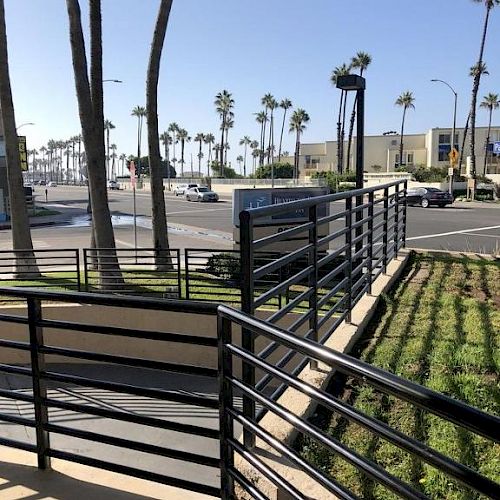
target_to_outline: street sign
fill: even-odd
[[[449,156],[449,157],[451,165],[455,165],[458,161],[459,154],[456,148],[454,148],[450,151]]]
[[[132,185],[133,189],[134,187],[135,189],[137,180],[136,177],[136,171],[135,162],[133,161],[131,161],[129,166],[130,176],[130,181]]]
[[[452,177],[454,174],[454,169],[453,167],[449,167],[448,170],[448,176]]]
[[[18,143],[20,162],[21,170],[24,171],[28,171],[28,162],[27,153],[26,140],[26,136],[18,136]]]
[[[500,154],[500,141],[495,141],[493,145],[493,153],[496,154]]]

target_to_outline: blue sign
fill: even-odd
[[[500,154],[500,141],[496,141],[498,142],[494,142],[493,147],[493,153],[496,154]]]

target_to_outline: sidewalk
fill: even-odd
[[[57,224],[62,224],[70,220],[73,216],[81,214],[81,210],[73,208],[63,209],[58,207],[57,209],[60,213],[56,215],[38,216],[29,218],[30,223],[30,227],[36,227],[49,226]],[[11,224],[9,220],[5,222],[0,222],[0,230],[11,229]],[[46,205],[49,207],[50,203]]]

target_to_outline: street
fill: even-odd
[[[447,208],[430,208],[408,207],[407,247],[414,248],[482,253],[489,255],[500,252],[500,204],[457,203]],[[230,248],[232,244],[232,204],[229,196],[222,196],[220,202],[212,204],[190,202],[166,192],[167,211],[171,246],[177,248]],[[86,213],[87,201],[87,189],[82,187],[62,186],[48,189],[48,203],[44,204],[44,187],[37,187],[35,193],[40,197],[39,204],[61,212],[65,216],[62,224],[32,228],[35,248],[54,248],[87,247],[89,243],[89,232],[90,222]],[[113,217],[117,245],[121,247],[134,247],[132,223],[133,204],[131,191],[109,191],[109,202]],[[150,193],[137,192],[138,246],[151,247],[151,202]],[[10,232],[4,229],[1,233],[0,247],[5,250],[11,247]]]

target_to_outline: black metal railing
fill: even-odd
[[[99,249],[83,249],[84,289],[89,292],[96,291],[103,293],[112,293],[130,295],[137,295],[145,297],[170,298],[182,298],[182,286],[180,249],[171,249],[165,252],[149,248],[119,248],[112,251],[98,248]],[[120,279],[114,280],[103,280],[98,268],[98,262],[104,266],[117,261],[120,268]],[[164,264],[158,269],[156,264],[159,257]]]
[[[371,293],[372,284],[379,275],[386,272],[389,264],[406,244],[406,196],[407,180],[379,186],[246,210],[240,212],[240,241],[243,278],[242,310],[252,316],[259,310],[262,317],[271,324],[280,325],[305,338],[323,343],[343,321],[351,322],[351,310],[365,293]],[[292,374],[299,373],[307,363],[307,358],[272,341],[258,353],[265,359],[278,353],[277,368],[286,368]],[[281,255],[270,263],[261,264],[256,257],[259,252],[271,252],[281,247]],[[271,283],[266,287],[256,286],[257,282],[271,273],[280,273],[281,277],[278,283]],[[243,334],[244,348],[256,353],[252,335]],[[254,367],[245,366],[246,382],[252,385],[255,381]],[[272,378],[266,375],[257,384],[258,390],[264,390]],[[253,400],[244,397],[244,404],[254,407]],[[283,389],[283,383],[280,389],[273,389],[276,398]],[[268,307],[279,302],[279,308]]]
[[[302,490],[300,482],[291,480],[299,471],[323,488],[325,499],[330,495],[345,499],[359,498],[333,476],[311,463],[289,444],[277,438],[271,430],[262,425],[251,411],[235,403],[235,395],[246,397],[278,417],[277,421],[319,444],[398,496],[411,499],[427,498],[421,489],[390,473],[379,464],[349,448],[303,417],[292,412],[273,396],[266,395],[255,383],[250,383],[244,372],[242,377],[233,368],[236,363],[243,363],[266,374],[279,385],[283,384],[309,398],[313,406],[320,405],[389,442],[442,472],[450,478],[488,497],[500,499],[500,485],[467,466],[454,460],[420,441],[361,411],[266,360],[265,356],[251,351],[235,340],[232,326],[236,325],[254,338],[262,336],[300,354],[310,360],[327,365],[330,369],[341,372],[382,393],[387,394],[496,443],[500,443],[500,418],[480,411],[461,402],[428,389],[344,354],[332,350],[227,306],[220,306],[218,322],[219,338],[221,459],[222,475],[222,499],[234,498],[236,484],[253,498],[264,499],[270,496],[263,486],[267,481],[289,498],[310,498],[310,492]],[[235,428],[241,428],[252,437],[250,445],[241,442]],[[290,474],[283,474],[283,463],[288,464],[294,472]],[[302,481],[302,489],[307,486],[307,481]]]
[[[71,461],[214,496],[220,496],[218,473],[220,460],[215,452],[219,436],[217,425],[219,404],[217,390],[217,340],[215,334],[216,304],[187,301],[147,299],[86,293],[58,292],[14,288],[1,290],[1,294],[24,301],[27,305],[27,315],[0,314],[0,324],[22,325],[27,340],[0,339],[2,358],[0,373],[17,378],[15,384],[0,387],[0,397],[30,405],[21,416],[13,412],[0,414],[0,423],[18,424],[35,430],[35,443],[0,436],[0,444],[37,453],[39,469],[48,469],[52,457]],[[114,321],[130,310],[144,318],[152,311],[213,317],[214,331],[211,337],[184,331],[172,331],[171,318],[163,323],[171,330],[136,327],[148,321],[142,319],[134,325],[126,321]],[[214,364],[178,362],[173,356],[162,357],[158,352],[165,343],[169,346],[164,352],[185,351],[187,345],[213,352]],[[120,463],[120,459],[102,457],[107,446],[157,457],[157,471],[139,467],[144,463],[144,455],[134,458],[132,463]],[[76,312],[71,313],[71,320],[63,313],[69,309],[60,307],[59,318],[52,308],[46,306],[46,301],[83,305],[82,313],[75,318]],[[121,422],[140,426],[141,438],[134,440],[128,432],[118,437],[115,427]],[[194,436],[205,443],[194,449],[178,445],[180,436]],[[26,356],[24,364],[3,362],[7,352]],[[180,462],[181,473],[170,475],[160,456],[166,459],[169,466],[174,461]],[[87,447],[62,445],[61,437],[87,441]],[[133,338],[138,340],[131,354],[124,355],[122,350]],[[176,387],[172,380],[175,375],[180,378],[190,382],[186,387]],[[92,457],[84,452],[91,442],[100,443]],[[147,344],[153,344],[153,356],[141,355]],[[91,418],[100,420],[89,429],[81,423]],[[110,432],[105,433],[100,422],[114,422]],[[166,444],[160,443],[160,432],[174,433],[175,438],[165,435]],[[197,414],[201,414],[199,423],[190,423]],[[76,334],[79,348],[71,347]],[[34,413],[33,418],[27,418],[30,410]],[[104,343],[106,337],[116,341]],[[60,418],[69,412],[71,418]],[[209,383],[209,392],[202,390]],[[88,306],[99,306],[97,311]]]
[[[80,262],[80,254],[78,249],[66,249],[37,249],[29,251],[0,250],[0,282],[3,286],[30,287],[35,286],[42,289],[51,289],[79,291],[81,287]],[[12,297],[0,295],[0,302],[12,302]],[[33,263],[38,268],[38,272],[33,272]],[[26,258],[21,257],[28,254],[34,257]]]

